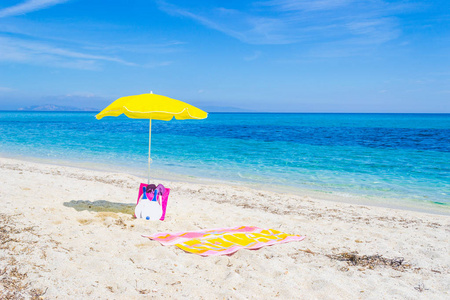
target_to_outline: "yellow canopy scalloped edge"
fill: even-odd
[[[169,121],[174,117],[178,120],[191,119],[202,119],[207,118],[208,113],[198,108],[179,100],[173,99],[165,96],[154,94],[143,94],[131,96],[123,97],[116,100],[95,116],[99,120],[106,116],[111,116],[116,117],[124,113],[128,118],[145,119],[149,119]]]

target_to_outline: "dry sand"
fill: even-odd
[[[260,191],[238,186],[197,184],[161,181],[171,189],[166,220],[153,222],[132,218],[139,185],[142,179],[126,174],[116,174],[0,158],[0,201],[2,208],[0,215],[0,298],[89,299],[142,299],[146,298],[193,299],[450,299],[449,216],[325,201],[303,196]],[[241,250],[231,256],[203,257],[187,253],[174,246],[163,246],[140,236],[163,231],[184,231],[233,226],[250,225],[281,230],[287,233],[306,235],[305,241],[277,245],[254,251]]]

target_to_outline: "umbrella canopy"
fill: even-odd
[[[174,117],[179,120],[188,119],[203,119],[207,117],[207,113],[202,110],[184,102],[167,97],[151,93],[149,94],[145,94],[123,97],[116,100],[95,116],[99,120],[106,116],[112,116],[116,117],[124,113],[127,117],[141,119],[151,119],[169,121]]]
[[[150,165],[152,161],[150,156],[151,152],[151,119],[169,121],[174,117],[179,120],[190,119],[203,119],[207,117],[207,113],[202,110],[184,102],[167,97],[151,93],[149,94],[145,94],[123,97],[116,100],[95,116],[99,120],[106,116],[111,116],[115,117],[124,114],[129,118],[142,119],[149,119],[149,141],[148,164],[148,185],[150,182]]]

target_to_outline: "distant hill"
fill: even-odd
[[[19,111],[93,111],[97,112],[101,109],[91,108],[84,108],[68,106],[63,106],[52,104],[45,104],[43,105],[36,105],[24,107],[17,109]],[[208,112],[253,112],[255,111],[240,108],[236,107],[213,106],[204,105],[200,108]]]
[[[99,109],[91,108],[83,108],[67,106],[61,106],[53,104],[47,104],[43,105],[37,105],[20,108],[19,107],[18,111],[99,111]]]
[[[208,112],[254,112],[254,111],[246,109],[244,109],[236,107],[215,106],[202,105],[204,106],[200,106],[200,108]]]

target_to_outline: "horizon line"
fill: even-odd
[[[265,112],[258,112],[244,111],[240,112],[230,111],[211,111],[207,114],[213,113],[211,114],[450,114],[450,112],[303,112],[299,111],[295,112],[273,112],[269,111]],[[34,113],[32,112],[39,113],[98,113],[102,110],[88,110],[90,111],[76,110],[72,111],[68,110],[66,111],[62,110],[58,111],[42,110],[4,110],[0,109],[0,112],[19,112]]]

